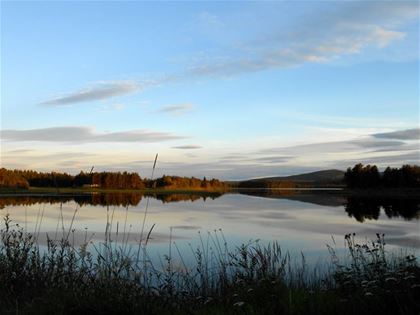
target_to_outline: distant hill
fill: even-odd
[[[295,175],[287,176],[270,177],[262,178],[252,179],[241,181],[236,182],[236,185],[241,188],[253,187],[282,188],[305,187],[330,186],[343,184],[344,175],[344,171],[333,169],[329,170],[325,170]]]
[[[316,182],[323,181],[339,181],[343,180],[345,172],[340,170],[333,169],[329,170],[325,170],[307,173],[295,175],[280,177],[271,177],[259,179],[253,179],[256,180],[280,181],[282,180],[303,181],[312,181]]]

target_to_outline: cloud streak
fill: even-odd
[[[103,82],[94,86],[85,88],[83,89],[53,98],[40,103],[40,105],[49,106],[53,106],[68,105],[78,103],[90,102],[94,101],[103,100],[136,92],[143,90],[148,84],[141,84],[137,82],[129,81],[116,81],[114,82]]]
[[[406,143],[402,141],[384,140],[377,140],[370,138],[365,138],[363,139],[349,140],[312,143],[294,146],[264,149],[259,152],[262,154],[281,154],[286,155],[299,156],[317,153],[320,154],[335,153],[360,151],[363,150],[368,150],[385,148],[389,151],[396,151],[403,150]]]
[[[420,128],[413,128],[415,129],[410,129],[398,131],[383,133],[381,133],[373,134],[373,137],[383,139],[387,139],[408,140],[420,140]]]
[[[170,114],[175,115],[181,115],[186,113],[192,110],[193,109],[193,105],[188,103],[184,104],[172,105],[162,106],[158,111],[158,112]]]
[[[96,132],[92,128],[84,127],[66,126],[68,127],[56,127],[35,129],[23,130],[2,130],[1,135],[2,139],[7,141],[24,142],[33,141],[50,142],[73,143],[84,143],[107,142],[144,142],[149,143],[174,140],[186,138],[167,132],[159,132],[147,130],[131,130],[119,132],[102,133]]]
[[[173,146],[172,149],[191,150],[189,149],[200,149],[203,147],[199,145],[181,145],[179,146]]]

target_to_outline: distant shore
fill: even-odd
[[[0,188],[0,196],[5,195],[24,195],[33,194],[38,195],[47,194],[74,194],[97,193],[129,193],[152,194],[175,194],[173,193],[181,194],[190,194],[192,193],[198,195],[202,194],[202,195],[227,193],[233,191],[230,189],[226,189],[182,188],[176,189],[170,188],[166,189],[162,188],[150,189],[121,189],[101,188],[63,187],[65,188],[42,187],[31,187],[28,189],[20,189]]]
[[[182,188],[176,189],[172,188],[140,189],[124,189],[73,187],[56,188],[50,187],[31,187],[28,189],[22,189],[0,188],[0,196],[17,195],[40,195],[63,194],[81,194],[104,193],[138,193],[147,195],[154,194],[183,194],[206,195],[231,193],[232,194],[250,191],[272,193],[274,194],[284,192],[295,193],[316,193],[337,194],[347,196],[354,196],[371,197],[387,195],[395,197],[416,196],[420,197],[420,188],[377,188],[355,189],[351,189],[340,186],[335,187],[320,187],[290,188],[238,188],[236,187],[220,189],[198,188]]]

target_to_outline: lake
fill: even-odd
[[[376,239],[376,233],[384,233],[388,249],[407,249],[418,254],[420,246],[420,197],[391,198],[386,196],[373,198],[359,197],[346,197],[338,191],[321,190],[317,191],[303,190],[299,191],[283,190],[246,190],[239,193],[217,194],[177,194],[145,195],[133,193],[107,193],[72,195],[50,195],[4,196],[0,197],[0,214],[3,218],[8,212],[12,220],[25,230],[34,234],[40,246],[47,243],[47,235],[51,240],[66,237],[76,246],[80,246],[85,240],[90,240],[95,245],[110,237],[116,245],[136,246],[141,239],[148,242],[148,249],[155,258],[171,251],[184,258],[192,257],[191,250],[197,247],[213,247],[224,246],[224,238],[230,248],[258,240],[262,243],[277,240],[283,248],[297,255],[302,251],[311,263],[328,256],[326,244],[334,245],[338,250],[344,248],[344,234],[355,233],[359,239]]]

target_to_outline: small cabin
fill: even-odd
[[[99,184],[85,184],[81,187],[86,188],[99,188]]]

